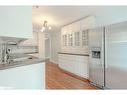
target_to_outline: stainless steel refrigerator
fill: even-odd
[[[90,75],[90,79],[91,83],[92,83],[100,87],[102,87],[112,89],[127,89],[127,22],[122,22],[120,23],[114,24],[103,27],[98,28],[90,30],[89,33],[89,38],[90,56],[89,60],[90,68],[90,72],[89,70]]]
[[[117,89],[127,89],[127,22],[123,22],[121,23],[115,24],[107,26],[106,25],[105,32],[106,30],[105,35],[105,77],[106,75],[105,79],[106,85],[104,85],[108,88]]]
[[[90,49],[89,54],[90,54],[89,59],[89,68],[90,66],[89,71],[89,76],[90,82],[94,85],[99,86],[97,87],[103,88],[105,85],[105,80],[104,80],[105,78],[104,65],[105,67],[104,62],[104,27],[100,27],[98,28],[89,30],[89,51]]]

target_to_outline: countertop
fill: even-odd
[[[74,55],[85,56],[89,56],[89,54],[84,54],[72,53],[62,52],[58,52],[58,54],[63,54]]]
[[[20,53],[13,53],[15,54],[10,54],[9,58],[12,59],[20,58],[24,57],[28,57],[29,55],[28,54]]]
[[[32,59],[27,59],[19,61],[16,61],[8,63],[0,64],[0,70],[8,69],[22,66],[28,65],[37,64],[43,62],[45,62],[45,60],[40,59],[36,57],[32,57]]]

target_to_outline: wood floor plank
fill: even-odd
[[[93,89],[93,90],[98,88],[92,85],[87,81],[84,81],[74,77],[66,73],[65,73],[59,69],[59,67],[55,64],[50,62],[46,62],[46,89]]]

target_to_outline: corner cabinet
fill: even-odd
[[[21,38],[32,38],[33,36],[32,21],[32,7],[28,6],[1,6],[0,9],[0,36],[16,37]]]

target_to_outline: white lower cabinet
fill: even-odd
[[[89,72],[88,63],[88,56],[75,55],[65,54],[59,54],[59,67],[67,71],[79,76],[87,79],[89,78],[88,70]]]
[[[45,89],[45,62],[41,62],[43,63],[38,63],[34,64],[21,66],[12,68],[4,69],[5,70],[0,70],[0,90],[21,90],[25,89],[28,90],[40,90]]]

